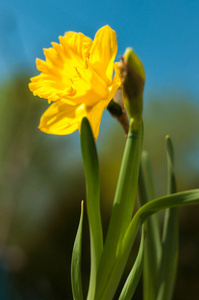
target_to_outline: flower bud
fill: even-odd
[[[130,119],[133,119],[134,127],[135,129],[139,128],[142,122],[143,94],[145,79],[145,73],[144,68],[141,61],[133,51],[131,48],[127,48],[121,60],[120,64],[120,68],[121,72],[120,74],[122,83],[123,97],[124,104]]]

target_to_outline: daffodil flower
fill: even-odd
[[[33,77],[29,86],[34,95],[47,99],[49,103],[53,102],[41,117],[39,128],[42,132],[61,135],[69,134],[80,128],[82,118],[87,117],[91,125],[93,133],[95,139],[97,139],[103,110],[107,107],[121,83],[117,63],[114,62],[117,52],[116,32],[107,25],[98,30],[93,41],[88,37],[81,33],[71,32],[66,32],[64,36],[59,37],[60,44],[52,43],[52,48],[44,49],[44,53],[46,57],[46,61],[38,59],[36,61],[37,69],[42,72],[37,76]],[[115,70],[115,74],[113,79],[113,70]]]

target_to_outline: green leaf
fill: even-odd
[[[144,231],[144,227],[142,230],[142,235],[140,245],[138,252],[137,257],[135,261],[132,269],[125,283],[120,295],[119,300],[131,300],[133,296],[138,283],[141,276],[143,264],[144,250],[144,238],[145,234]]]
[[[146,221],[148,217],[161,210],[171,207],[199,204],[199,189],[194,189],[196,190],[187,191],[165,196],[151,201],[144,205],[137,211],[132,220],[127,230],[122,243],[121,247],[120,247],[116,257],[115,262],[110,274],[101,300],[111,300],[113,297],[120,280],[123,272],[133,244],[136,236],[142,224]]]
[[[166,136],[166,150],[167,158],[168,176],[168,194],[171,194],[176,192],[177,191],[175,175],[174,170],[174,152],[172,142],[169,136]]]
[[[157,291],[158,281],[158,271],[159,263],[161,252],[161,243],[160,238],[159,225],[157,216],[155,214],[148,218],[148,219],[145,223],[146,232],[146,236],[144,245],[145,251],[144,251],[143,286],[143,296],[144,300],[155,300],[156,295]],[[139,198],[141,205],[143,205],[152,199],[150,199],[152,181],[149,160],[149,159],[145,152],[142,156],[142,159],[140,167],[139,178],[138,184]]]
[[[157,300],[170,300],[172,296],[175,281],[177,265],[178,255],[178,211],[176,207],[168,208],[165,212],[165,217],[163,230],[162,245],[162,255],[160,264],[159,279],[159,286],[157,296]],[[171,140],[169,136],[166,137],[167,163],[168,169],[168,194],[176,193],[176,183],[174,171],[174,153],[172,144]]]
[[[83,202],[82,200],[81,207],[81,214],[78,228],[75,240],[72,254],[71,271],[71,281],[72,285],[73,299],[76,300],[83,300],[82,282],[81,277],[81,253],[82,237],[83,217]]]
[[[126,144],[119,177],[114,201],[112,211],[110,222],[107,235],[103,253],[100,262],[97,280],[96,300],[102,300],[102,295],[104,291],[116,259],[116,254],[122,242],[125,233],[131,220],[134,207],[137,189],[138,177],[142,144],[143,133],[142,126],[138,130],[134,128],[134,124],[131,119],[129,132]]]
[[[99,263],[103,248],[103,239],[101,219],[100,210],[100,190],[99,169],[98,158],[94,140],[91,128],[89,122],[87,118],[83,118],[81,125],[81,147],[84,166],[86,181],[86,204],[88,217],[90,237],[91,261],[91,269],[90,276],[89,289],[87,299],[93,300],[94,299],[96,283],[97,271]]]
[[[141,158],[142,163],[143,171],[146,184],[147,188],[148,196],[149,200],[155,199],[155,192],[153,178],[152,169],[150,161],[148,152],[146,151],[142,151],[142,160]]]

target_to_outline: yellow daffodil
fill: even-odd
[[[47,133],[63,135],[71,133],[80,128],[82,118],[87,117],[91,125],[95,140],[98,136],[100,123],[103,111],[107,106],[113,97],[120,84],[119,67],[114,62],[117,51],[117,46],[116,33],[107,25],[98,30],[93,41],[88,37],[81,33],[71,32],[66,32],[64,37],[59,36],[60,44],[52,43],[52,48],[44,49],[44,53],[46,57],[46,61],[36,59],[37,70],[41,71],[40,75],[33,77],[29,86],[34,95],[47,99],[49,103],[53,102],[41,117],[39,129]],[[113,79],[113,69],[116,71]]]

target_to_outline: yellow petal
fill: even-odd
[[[91,107],[88,107],[86,111],[87,111],[86,117],[87,117],[91,126],[93,134],[95,140],[97,140],[99,132],[100,124],[102,116],[104,110],[107,106],[108,105],[108,101],[106,99],[105,101],[101,101],[99,102],[95,105]]]
[[[93,106],[91,107],[86,107],[86,115],[90,123],[94,137],[95,140],[97,140],[99,132],[100,125],[101,119],[104,109],[106,109],[109,103],[112,99],[120,85],[120,78],[118,78],[119,76],[116,70],[115,75],[112,85],[109,88],[109,92],[108,97],[106,100],[100,101]]]
[[[82,117],[87,117],[90,123],[95,140],[97,139],[99,132],[101,118],[104,110],[107,106],[109,101],[107,100],[98,102],[95,106],[87,107],[83,104],[76,106],[71,106],[67,104],[62,101],[59,101],[50,105],[48,109],[45,111],[41,118],[39,128],[42,131],[51,134],[62,135],[66,135],[71,133],[78,129],[80,130],[81,123]]]
[[[115,31],[111,29],[108,25],[107,25],[98,30],[98,31],[95,36],[95,38],[91,47],[90,54],[91,52],[91,58],[90,60],[95,70],[97,70],[102,78],[106,81],[112,82],[113,69],[113,65],[117,52],[117,42],[116,35]]]
[[[85,116],[85,109],[81,110],[79,106],[73,106],[69,105],[62,101],[58,101],[50,105],[48,109],[45,111],[40,120],[40,122],[39,129],[44,132],[52,134],[63,135],[69,134],[73,132],[79,128],[80,126],[81,119]]]
[[[50,101],[57,101],[61,99],[62,97],[67,96],[68,98],[73,96],[76,92],[76,90],[72,87],[70,79],[68,82],[69,83],[62,86],[61,80],[59,75],[57,73],[57,76],[53,76],[49,72],[49,74],[42,73],[39,75],[31,78],[31,83],[29,83],[29,88],[33,93],[36,97],[36,95],[40,97],[41,98],[47,99]],[[74,105],[74,101],[72,101],[72,103],[68,100],[67,102]]]
[[[112,82],[111,99],[112,99],[114,95],[117,90],[121,85],[120,69],[119,64],[117,61],[116,63],[114,63],[113,67],[115,72],[114,77]]]

